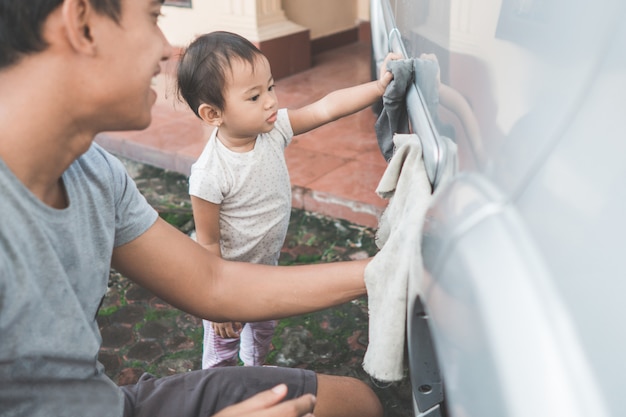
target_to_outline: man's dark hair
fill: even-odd
[[[184,99],[195,114],[199,116],[198,111],[199,106],[204,103],[212,105],[223,111],[225,105],[224,94],[227,76],[227,71],[232,71],[232,59],[239,59],[252,65],[253,70],[256,59],[263,54],[255,45],[241,36],[230,32],[216,31],[201,36],[192,42],[183,54],[178,67],[177,80],[177,89],[178,97]]]
[[[48,46],[42,36],[43,25],[50,13],[62,4],[64,0],[0,0],[0,69],[12,65],[25,55],[43,50]],[[118,23],[121,13],[121,0],[89,0],[96,11],[110,17]]]

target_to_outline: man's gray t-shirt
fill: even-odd
[[[112,250],[140,236],[156,221],[157,214],[138,191],[121,162],[95,144],[62,175],[70,204],[66,209],[58,210],[45,205],[26,189],[0,158],[0,416],[122,416],[123,401],[118,387],[105,376],[103,368],[97,361],[101,338],[96,320],[97,310],[107,290]]]

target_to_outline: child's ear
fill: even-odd
[[[221,117],[222,115],[220,110],[214,106],[204,103],[199,106],[198,111],[200,118],[209,124],[215,126],[219,127],[221,125],[222,121]]]

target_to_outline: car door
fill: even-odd
[[[431,131],[436,145],[444,133],[457,144],[459,173],[437,189],[425,221],[421,245],[423,264],[413,266],[415,275],[425,275],[411,297],[407,324],[409,357],[416,415],[485,416],[565,415],[626,415],[626,403],[616,386],[626,365],[621,353],[626,347],[626,332],[616,330],[626,312],[614,294],[625,291],[624,279],[615,279],[624,271],[623,240],[626,230],[621,214],[626,207],[626,194],[617,182],[626,177],[623,160],[625,153],[622,113],[626,110],[626,35],[623,27],[626,5],[618,0],[584,1],[542,0],[406,1],[371,1],[374,62],[385,47],[411,58],[434,54],[440,66],[442,91],[436,115],[422,105],[409,108],[412,128]]]

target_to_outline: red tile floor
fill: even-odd
[[[376,196],[375,189],[387,165],[379,151],[374,131],[376,117],[369,108],[310,132],[294,137],[292,144],[286,149],[286,158],[291,178],[293,194],[293,207],[371,227],[377,226],[379,216],[388,202]],[[114,154],[164,169],[189,175],[191,165],[200,154],[212,128],[202,123],[186,106],[175,98],[173,72],[176,66],[174,61],[164,64],[165,71],[157,79],[154,86],[160,96],[154,106],[152,125],[143,131],[105,133],[99,134],[96,141]],[[276,89],[280,107],[298,107],[320,98],[331,91],[370,80],[370,45],[364,42],[359,42],[321,53],[313,57],[313,66],[305,71],[276,81]]]

